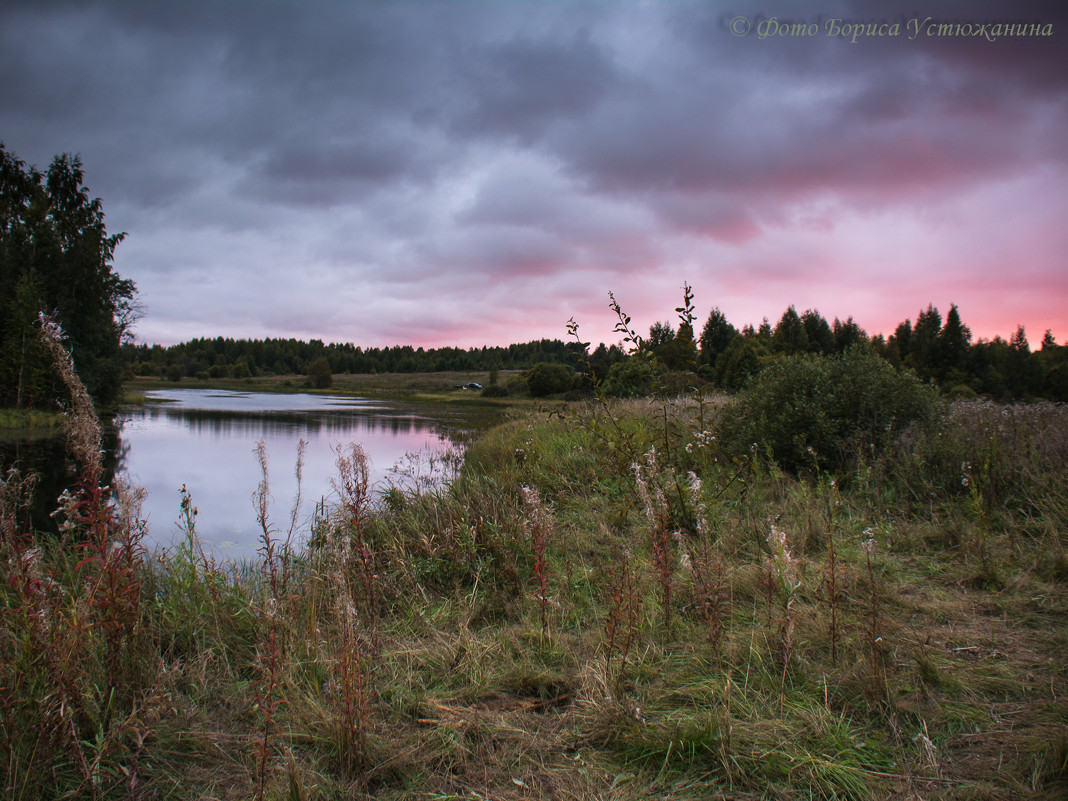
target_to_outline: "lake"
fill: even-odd
[[[255,559],[260,535],[254,497],[263,475],[255,450],[262,439],[267,450],[271,499],[270,523],[282,536],[288,531],[297,487],[295,467],[300,439],[307,441],[302,472],[302,498],[295,530],[298,539],[306,538],[317,503],[332,503],[337,448],[358,441],[371,459],[371,480],[381,488],[389,484],[426,486],[441,479],[447,462],[457,464],[465,437],[486,418],[486,409],[458,404],[421,404],[330,395],[284,394],[177,388],[145,392],[147,403],[122,408],[107,436],[107,449],[117,472],[148,491],[142,511],[149,532],[144,544],[150,549],[171,545],[179,534],[180,490],[185,485],[198,512],[196,526],[203,545],[219,559]],[[43,460],[62,476],[63,438],[21,445],[24,453],[46,451]]]

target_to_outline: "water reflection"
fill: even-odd
[[[15,466],[25,475],[33,471],[37,476],[30,513],[30,524],[35,531],[56,533],[58,529],[50,514],[56,509],[56,500],[64,490],[74,486],[80,469],[69,454],[65,437],[62,432],[50,431],[24,431],[6,432],[0,439],[0,469],[6,474],[9,467]],[[106,419],[102,427],[103,463],[103,481],[110,486],[126,452],[126,446],[119,438],[117,428]]]
[[[145,487],[149,494],[143,510],[148,522],[150,547],[170,545],[178,533],[179,490],[185,484],[198,510],[197,529],[204,542],[223,558],[254,558],[260,535],[252,499],[263,476],[254,453],[257,441],[264,440],[268,450],[271,496],[271,519],[281,534],[289,527],[290,513],[298,489],[294,471],[299,440],[307,440],[302,486],[303,501],[298,510],[298,535],[305,535],[316,502],[331,497],[337,447],[359,441],[371,458],[373,481],[386,481],[393,466],[404,461],[406,454],[455,448],[443,423],[404,405],[330,396],[282,395],[192,390],[147,393],[151,403],[124,412],[118,421],[124,452],[120,468],[134,484]]]
[[[262,477],[254,451],[258,440],[265,441],[268,452],[272,523],[284,534],[297,490],[294,468],[299,440],[307,440],[302,486],[303,501],[298,510],[298,535],[305,535],[317,501],[331,501],[337,447],[359,442],[370,457],[373,481],[425,488],[444,466],[431,454],[458,453],[471,432],[491,423],[495,415],[480,407],[451,404],[418,405],[329,396],[173,389],[146,393],[150,403],[126,409],[103,427],[105,480],[112,485],[117,474],[149,491],[143,510],[149,528],[146,543],[150,548],[171,546],[177,535],[181,486],[186,485],[198,510],[197,529],[205,545],[221,558],[255,559],[259,535],[252,498]],[[50,515],[61,492],[77,479],[62,435],[44,436],[28,432],[0,437],[0,469],[17,463],[22,471],[39,473],[31,522],[36,531],[56,531]],[[406,476],[392,472],[396,466],[411,474]]]
[[[334,412],[232,412],[221,410],[195,409],[162,407],[145,410],[143,419],[156,422],[166,420],[180,422],[198,433],[223,436],[242,436],[249,435],[261,437],[286,433],[298,428],[310,434],[350,433],[355,431],[388,433],[392,435],[403,435],[437,429],[435,425],[426,419],[413,415],[389,414],[382,411],[366,412],[362,410],[345,414]]]

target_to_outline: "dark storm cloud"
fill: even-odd
[[[580,31],[563,41],[533,41],[521,36],[506,42],[481,48],[460,68],[472,102],[470,111],[457,120],[457,131],[482,136],[507,135],[527,144],[539,141],[549,128],[563,121],[573,124],[584,119],[608,96],[619,89],[619,79],[606,52],[591,40],[587,31]]]
[[[81,152],[90,189],[103,198],[110,225],[132,235],[119,251],[120,267],[138,281],[150,313],[139,329],[147,339],[217,333],[212,321],[224,320],[235,336],[283,332],[384,344],[404,331],[431,340],[511,341],[510,321],[542,319],[540,335],[553,334],[568,301],[585,309],[622,281],[664,282],[673,293],[684,268],[709,290],[744,290],[738,271],[794,290],[870,251],[880,225],[909,233],[914,248],[960,249],[917,221],[933,210],[962,227],[961,198],[984,197],[983,213],[997,216],[997,186],[1022,180],[1036,197],[1056,184],[1068,158],[1068,72],[1063,39],[880,38],[854,44],[834,38],[772,39],[731,35],[731,18],[825,23],[830,19],[1034,20],[1068,30],[1060,4],[925,3],[874,12],[870,2],[739,3],[231,2],[10,2],[0,9],[0,137],[21,157],[42,166],[56,152]],[[1038,223],[1043,254],[1056,253],[1052,223]],[[181,280],[192,273],[212,277],[210,297]]]

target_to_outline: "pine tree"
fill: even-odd
[[[805,328],[800,317],[792,304],[784,313],[774,330],[771,339],[773,349],[776,353],[791,354],[808,351],[809,343]]]
[[[726,317],[718,307],[712,310],[703,328],[700,339],[701,361],[710,366],[714,365],[719,355],[723,353],[738,334],[737,329],[727,321]]]
[[[937,349],[938,373],[940,378],[944,378],[952,371],[962,371],[965,366],[971,339],[971,330],[963,324],[960,318],[957,306],[953,304],[947,314],[945,322],[938,336]]]

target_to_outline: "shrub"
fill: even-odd
[[[528,386],[525,374],[520,373],[516,373],[507,378],[504,385],[506,391],[509,395],[516,396],[525,396],[528,392]]]
[[[571,387],[572,371],[564,365],[543,362],[537,364],[527,372],[527,386],[531,397],[542,397],[567,391]]]
[[[732,340],[730,345],[718,357],[715,366],[715,379],[724,390],[733,391],[741,389],[750,378],[760,372],[768,352],[767,348],[762,342],[738,335]]]
[[[308,364],[307,371],[307,376],[315,388],[324,389],[332,387],[332,372],[329,363],[325,357],[317,357]]]
[[[625,361],[614,364],[610,369],[607,377],[602,386],[602,390],[605,395],[611,397],[633,397],[646,396],[652,393],[655,379],[653,370],[647,362],[632,358]]]
[[[722,437],[727,448],[739,454],[754,444],[786,469],[795,470],[808,466],[834,470],[842,468],[861,446],[868,452],[884,449],[899,433],[912,424],[932,419],[938,407],[937,391],[910,372],[900,372],[866,348],[852,348],[839,358],[805,354],[774,359],[724,411]]]
[[[506,397],[510,394],[505,387],[498,384],[490,384],[481,390],[481,397],[492,398]]]

